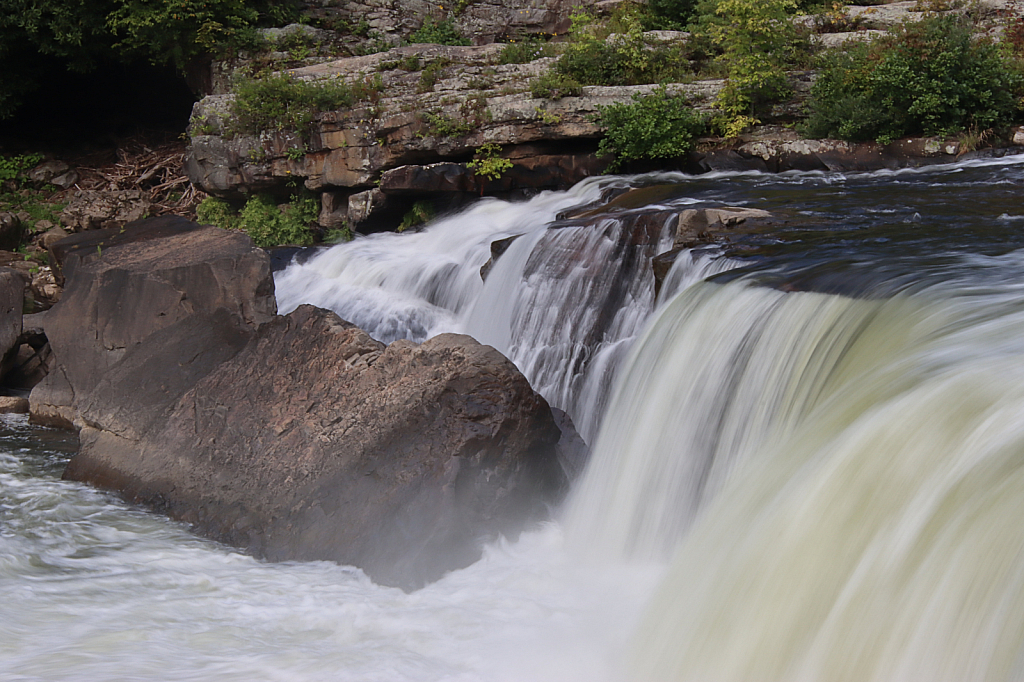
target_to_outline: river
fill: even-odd
[[[354,569],[324,562],[267,564],[191,534],[185,527],[58,476],[75,445],[72,437],[5,416],[0,429],[0,680],[716,680],[1024,680],[1024,405],[1024,156],[913,170],[855,173],[717,174],[598,178],[515,205],[489,199],[416,233],[377,235],[333,248],[277,274],[278,300],[283,312],[305,301],[332,308],[383,340],[455,331],[468,332],[508,354],[552,404],[565,408],[594,447],[592,460],[553,522],[487,549],[482,560],[414,593],[376,586]],[[737,240],[728,257],[714,246],[683,255],[659,300],[623,235],[640,213],[719,205],[746,205],[773,211],[783,223]],[[654,206],[608,211],[586,225],[566,214],[634,186],[665,186]],[[479,273],[494,240],[519,234],[482,282]],[[665,228],[650,248],[663,251],[671,240]]]

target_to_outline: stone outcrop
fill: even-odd
[[[327,559],[361,567],[377,582],[412,589],[479,558],[481,541],[500,533],[514,535],[529,521],[542,517],[566,482],[554,450],[560,432],[545,401],[535,394],[513,364],[491,348],[460,335],[442,335],[419,345],[401,340],[386,347],[326,310],[303,306],[252,331],[239,321],[229,324],[225,310],[216,324],[196,315],[155,333],[124,356],[81,403],[81,453],[71,461],[65,475],[113,489],[191,523],[199,531],[271,559]],[[215,339],[213,330],[221,330],[228,338]],[[199,364],[177,372],[177,364]]]
[[[151,204],[145,191],[135,189],[112,192],[91,190],[81,190],[76,192],[67,206],[62,212],[61,221],[69,230],[76,231],[110,228],[120,228],[128,223],[142,219],[151,211]]]
[[[0,377],[5,375],[13,368],[22,330],[22,318],[24,299],[25,282],[22,276],[15,270],[8,268],[0,268]]]
[[[772,223],[774,219],[773,215],[767,211],[744,207],[720,207],[718,208],[686,209],[679,214],[674,233],[672,250],[656,255],[651,262],[655,283],[655,293],[660,292],[662,286],[678,256],[687,249],[727,241],[738,233],[756,230]]]
[[[394,198],[445,193],[513,195],[520,190],[567,188],[587,176],[602,172],[609,160],[593,156],[601,130],[592,119],[600,107],[655,90],[653,85],[584,87],[581,96],[551,100],[534,98],[530,93],[530,81],[551,67],[554,58],[541,58],[526,64],[498,64],[502,45],[473,46],[410,45],[371,55],[351,57],[290,70],[304,80],[341,79],[351,82],[381,78],[381,96],[351,109],[323,113],[306,141],[295,130],[234,137],[228,134],[233,95],[212,95],[198,103],[193,111],[189,152],[185,167],[190,179],[209,193],[237,199],[254,192],[280,188],[300,177],[309,189],[325,193],[323,218],[332,224],[344,219],[359,224]],[[495,181],[476,176],[466,165],[480,146],[498,143],[514,166]],[[709,108],[723,82],[706,81],[668,86],[671,92],[688,95],[698,107]],[[436,81],[425,86],[421,68],[439,64]],[[421,71],[406,71],[398,66],[409,59],[418,58]],[[295,159],[295,148],[305,149],[303,157]]]
[[[167,216],[138,222],[121,230],[91,232],[70,237],[52,246],[67,283],[63,298],[46,315],[45,332],[55,356],[53,369],[31,394],[33,420],[66,426],[74,422],[76,397],[90,392],[106,371],[150,334],[196,313],[226,308],[254,327],[270,319],[277,310],[267,254],[253,246],[247,235],[196,225],[181,218]]]

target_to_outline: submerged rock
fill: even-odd
[[[153,335],[113,366],[89,398],[82,401],[81,452],[69,464],[64,477],[95,483],[193,524],[198,531],[273,560],[326,559],[360,567],[379,583],[413,589],[480,558],[481,543],[499,533],[515,536],[529,521],[541,518],[566,484],[555,450],[560,434],[548,406],[507,358],[468,337],[446,333],[419,345],[401,340],[386,347],[329,311],[302,306],[252,332],[236,319],[232,338],[215,344],[203,330],[229,328],[193,317]],[[208,354],[184,372],[197,380],[189,389],[172,368],[192,357],[190,348]],[[220,348],[224,358],[212,357],[210,348]]]

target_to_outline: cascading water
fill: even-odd
[[[601,178],[521,204],[486,201],[415,234],[373,236],[336,248],[278,274],[280,309],[308,302],[332,308],[383,340],[464,331],[507,352],[548,399],[567,408],[594,446],[592,459],[557,522],[486,550],[484,559],[412,594],[373,585],[356,570],[327,563],[264,564],[188,534],[186,529],[80,485],[56,480],[68,448],[53,433],[4,417],[0,429],[0,679],[27,680],[520,680],[809,680],[1024,680],[1024,673],[1024,382],[1024,235],[1018,233],[1024,156],[922,170],[848,175],[811,173]],[[788,222],[735,247],[756,259],[726,260],[707,250],[682,253],[663,284],[657,310],[645,259],[667,248],[670,214],[689,205],[746,204],[778,212]],[[632,185],[671,184],[650,207],[600,202]],[[481,281],[492,240],[517,237]]]
[[[652,256],[672,248],[672,218],[692,200],[681,196],[652,216],[655,206],[566,220],[556,220],[561,212],[598,201],[603,194],[630,186],[621,177],[586,180],[568,193],[545,193],[527,203],[514,204],[485,200],[461,214],[441,219],[420,234],[379,234],[334,248],[302,264],[293,264],[276,278],[281,311],[285,314],[303,302],[330,308],[386,343],[401,337],[419,341],[442,332],[463,332],[498,349],[515,363],[538,392],[571,415],[584,438],[591,438],[617,364],[654,306],[654,280],[648,264]],[[724,260],[706,256],[679,259],[688,265],[678,269],[692,280],[722,268]],[[514,239],[483,280],[480,270],[491,256],[491,242]]]
[[[636,639],[635,678],[645,680],[1015,680],[1024,673],[1024,477],[1024,302],[1017,291],[968,295],[942,287],[886,300],[861,300],[810,293],[785,293],[733,283],[695,287],[666,307],[637,348],[599,437],[598,463],[583,481],[573,514],[587,544],[634,554],[675,549],[671,568]],[[665,418],[673,425],[658,431],[651,424]]]

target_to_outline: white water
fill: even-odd
[[[1015,680],[1024,677],[1024,385],[1024,306],[1018,292],[967,296],[955,291],[931,291],[885,301],[859,301],[816,294],[786,294],[736,285],[700,287],[670,304],[637,351],[625,390],[649,389],[637,412],[670,398],[658,388],[694,376],[683,368],[696,343],[714,344],[713,360],[730,354],[735,375],[700,391],[710,398],[734,391],[734,398],[695,414],[683,409],[675,429],[690,440],[653,437],[626,415],[606,421],[599,445],[634,457],[615,471],[592,468],[576,504],[585,508],[597,489],[617,488],[645,496],[647,520],[618,519],[623,505],[603,504],[605,529],[582,537],[587,543],[609,536],[610,550],[639,552],[674,547],[687,523],[692,523],[636,637],[635,680]],[[664,479],[689,483],[683,504],[669,498]],[[702,319],[701,339],[694,339],[691,315],[711,307],[720,314]],[[630,522],[643,529],[635,538],[616,527]],[[667,367],[668,347],[678,354]],[[748,324],[734,317],[742,307]],[[737,337],[748,337],[738,353]]]
[[[652,291],[631,281],[615,293],[633,302],[598,322],[573,306],[608,295],[600,279],[622,265],[584,271],[563,253],[603,254],[616,241],[617,219],[585,232],[574,223],[545,230],[557,211],[596,198],[601,186],[626,180],[603,179],[520,206],[488,201],[421,234],[377,236],[342,247],[278,277],[282,310],[307,300],[334,308],[384,339],[469,329],[509,352],[554,401],[566,403],[595,439],[593,461],[558,523],[487,549],[483,560],[411,595],[373,585],[354,569],[323,563],[264,564],[188,534],[186,529],[76,484],[57,481],[62,457],[21,448],[26,427],[18,419],[4,421],[16,437],[0,436],[0,680],[496,680],[903,681],[1024,679],[1024,361],[1024,252],[955,257],[955,262],[895,297],[864,299],[699,281],[730,262],[682,258],[663,290],[664,304],[652,315]],[[476,271],[488,256],[490,240],[521,233],[482,285]],[[972,166],[898,175],[936,181]],[[607,399],[600,388],[615,374],[617,383],[603,420],[593,415]],[[778,184],[815,183],[820,173],[782,177]],[[558,358],[585,366],[585,378],[558,368]]]
[[[629,186],[624,178],[594,178],[581,183],[568,192],[546,192],[524,204],[485,199],[461,214],[439,219],[422,232],[413,234],[378,233],[331,249],[305,263],[292,265],[276,277],[280,312],[285,314],[304,302],[329,308],[385,343],[402,337],[418,341],[443,332],[463,332],[499,350],[514,362],[535,387],[554,406],[568,411],[585,440],[592,440],[616,367],[654,307],[653,277],[634,274],[643,261],[672,247],[669,219],[657,243],[645,248],[629,244],[631,222],[641,211],[627,211],[594,220],[585,225],[571,223],[548,229],[560,212],[596,201],[604,190]],[[695,258],[684,257],[669,286],[675,290],[725,268],[729,262],[706,254]],[[518,235],[483,281],[479,271],[491,256],[491,242]],[[684,197],[674,202],[676,212],[692,202]]]

